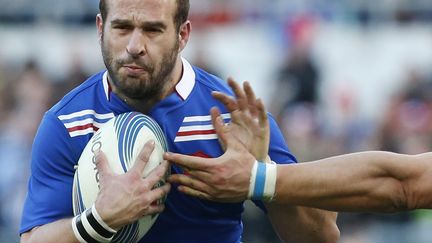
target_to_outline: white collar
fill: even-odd
[[[179,96],[184,100],[186,100],[192,91],[195,84],[195,73],[191,65],[185,58],[181,57],[182,62],[183,66],[183,72],[182,76],[180,80],[177,84],[175,88],[176,91]],[[107,100],[109,100],[109,94],[111,91],[110,86],[108,80],[108,73],[107,71],[103,74],[103,78],[102,78],[104,90]]]
[[[195,73],[191,65],[187,60],[182,57],[183,70],[183,74],[182,77],[175,87],[176,91],[180,97],[184,100],[186,100],[192,91],[194,87],[195,83]]]

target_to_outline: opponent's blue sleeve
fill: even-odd
[[[28,231],[37,226],[43,225],[64,218],[73,216],[72,203],[72,187],[74,172],[75,159],[72,159],[74,152],[70,139],[66,129],[53,113],[47,112],[42,121],[35,138],[32,149],[31,170],[31,174],[28,184],[28,191],[23,210],[20,229],[20,234]]]
[[[270,126],[270,140],[269,155],[271,160],[279,164],[284,164],[297,163],[295,156],[290,152],[283,135],[274,118],[271,114],[268,113],[269,122]],[[255,205],[262,209],[265,212],[267,212],[265,207],[262,201],[258,201],[254,200]]]

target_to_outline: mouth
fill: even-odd
[[[142,74],[147,72],[146,68],[138,65],[132,64],[125,64],[127,65],[123,65],[123,69],[124,67],[126,71],[130,74],[137,75]]]

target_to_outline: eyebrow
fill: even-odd
[[[154,28],[158,28],[165,29],[168,27],[163,22],[159,21],[146,21],[139,26],[142,28],[150,28],[148,27]],[[115,19],[111,21],[111,25],[123,25],[132,26],[134,25],[132,21],[125,19]]]

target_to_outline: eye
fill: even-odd
[[[119,24],[114,24],[116,25],[112,25],[112,29],[113,29],[118,32],[121,33],[126,33],[133,29],[133,27],[129,25]]]
[[[147,29],[146,27],[144,31],[152,34],[162,33],[163,31],[162,29],[154,27],[148,27]]]
[[[114,28],[112,29],[117,29],[121,30],[125,29],[129,29],[131,28],[125,25],[116,25],[112,27]]]
[[[162,23],[158,22],[152,22],[148,23],[145,23],[142,27],[142,31],[147,34],[152,36],[156,36],[164,33],[166,29],[166,25]]]

